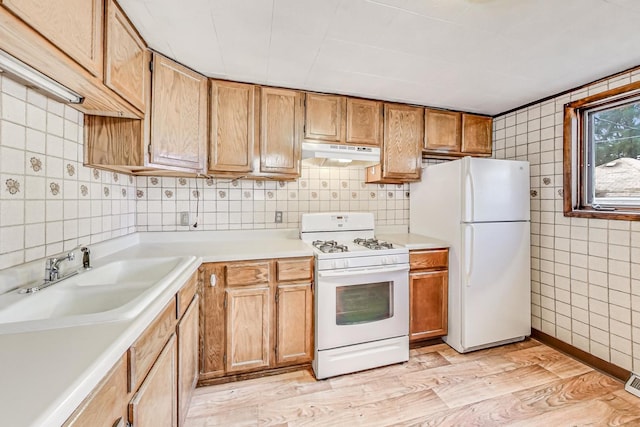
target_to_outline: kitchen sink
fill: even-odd
[[[184,268],[193,261],[195,257],[167,257],[165,258],[150,258],[114,261],[70,277],[32,294],[21,294],[16,290],[0,296],[0,334],[47,329],[130,319],[139,313],[165,289],[171,285]]]

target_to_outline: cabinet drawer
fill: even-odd
[[[234,263],[225,266],[226,286],[234,286],[251,285],[269,282],[269,261],[262,261],[260,262]]]
[[[180,290],[176,295],[177,313],[177,319],[180,319],[182,317],[189,306],[197,290],[198,274],[196,271],[190,278]]]
[[[410,251],[410,266],[411,270],[432,269],[441,268],[448,269],[448,249],[437,249],[439,250],[416,251]]]
[[[128,350],[129,371],[129,392],[134,391],[145,377],[162,349],[165,345],[169,337],[175,329],[176,319],[176,301],[174,297],[165,308]]]
[[[307,281],[312,279],[312,259],[308,258],[301,259],[281,260],[276,261],[276,267],[277,281],[279,282],[299,280],[303,280]]]
[[[124,419],[126,414],[125,410],[127,398],[126,384],[127,380],[126,359],[123,355],[118,362],[72,415],[62,426],[67,427],[98,426],[111,427],[115,425],[116,421]]]

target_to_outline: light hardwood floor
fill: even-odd
[[[263,378],[200,388],[196,389],[188,416],[187,427],[222,426],[297,426],[302,425],[325,426],[483,426],[506,425],[529,426],[573,426],[640,425],[640,399],[624,391],[624,384],[534,340],[529,339],[523,342],[462,355],[443,344],[411,350],[411,357],[409,362],[316,382],[311,372],[301,371]]]

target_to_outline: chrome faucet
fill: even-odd
[[[93,267],[91,265],[90,256],[91,252],[89,248],[85,246],[80,249],[83,254],[82,262],[84,271],[85,270],[89,270]]]
[[[54,282],[60,279],[59,272],[59,265],[64,261],[73,261],[75,258],[75,253],[72,251],[65,256],[61,258],[57,258],[55,257],[47,259],[46,268],[46,273],[45,282]]]

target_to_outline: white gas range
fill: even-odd
[[[327,213],[303,214],[301,221],[301,239],[314,247],[315,257],[315,349],[313,367],[316,377],[320,379],[408,360],[409,353],[408,336],[409,289],[408,284],[409,258],[408,249],[375,240],[374,218],[372,213],[348,212],[344,213]]]

